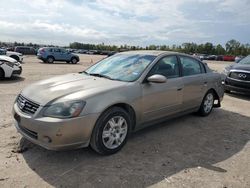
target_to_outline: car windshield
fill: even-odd
[[[239,63],[240,64],[250,64],[250,55],[242,59]]]
[[[146,67],[157,57],[152,55],[134,54],[118,54],[102,60],[85,71],[85,73],[89,74],[90,75],[104,77],[109,79],[130,82],[137,80],[141,75],[146,68]]]

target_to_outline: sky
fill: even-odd
[[[250,0],[91,0],[33,0],[1,0],[0,5],[0,41],[11,42],[15,41],[22,42],[30,42],[42,44],[67,45],[72,42],[92,43],[97,44],[101,43],[119,45],[123,44],[144,46],[152,44],[159,45],[164,45],[181,44],[185,42],[190,42],[203,43],[208,42],[225,44],[229,39],[235,39],[243,43],[250,43]]]

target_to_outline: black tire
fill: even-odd
[[[5,75],[4,71],[0,68],[0,79],[2,79],[6,76]]]
[[[78,61],[77,58],[73,57],[71,60],[72,65],[73,64],[77,64]]]
[[[210,90],[211,91],[208,91],[204,97],[199,109],[198,114],[201,116],[207,116],[212,112],[213,108],[213,106],[215,98],[214,92]],[[211,97],[212,95],[212,104],[211,109],[207,108],[206,104],[206,100],[208,100],[208,96]]]
[[[69,62],[71,61],[66,61],[67,64],[71,63]]]
[[[46,62],[51,64],[54,63],[55,60],[53,56],[48,56]]]
[[[110,155],[115,153],[119,151],[125,144],[127,140],[129,133],[130,133],[131,123],[132,122],[130,117],[128,113],[123,109],[119,107],[114,107],[107,110],[101,115],[97,121],[92,133],[90,144],[93,150],[94,150],[98,153],[104,155]],[[118,116],[124,118],[125,121],[126,119],[127,127],[127,131],[126,135],[124,139],[120,144],[120,145],[115,148],[111,149],[105,146],[103,139],[103,133],[104,129],[107,125],[109,121],[110,120],[115,117],[117,117]]]
[[[20,60],[18,56],[14,55],[11,56],[9,56],[17,61],[19,61]]]
[[[223,91],[226,93],[231,93],[231,91],[226,89]]]

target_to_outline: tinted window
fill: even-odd
[[[183,77],[184,76],[188,76],[192,75],[201,74],[202,72],[200,63],[196,60],[188,57],[180,57],[181,62],[182,66]]]
[[[174,78],[179,77],[179,67],[178,63],[177,58],[176,56],[168,56],[163,58],[150,70],[149,76],[156,74],[159,74],[164,76],[168,78]]]
[[[54,52],[61,52],[61,50],[56,48],[55,47]]]

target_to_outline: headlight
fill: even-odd
[[[71,118],[79,116],[86,103],[87,102],[79,101],[72,101],[74,102],[69,102],[57,103],[50,106],[46,109],[43,115],[46,117],[52,117],[65,119],[67,118]]]
[[[3,62],[7,65],[13,68],[14,67],[14,63],[7,61],[1,61]]]
[[[226,75],[228,75],[230,71],[229,69],[225,68],[224,68],[222,73]]]

